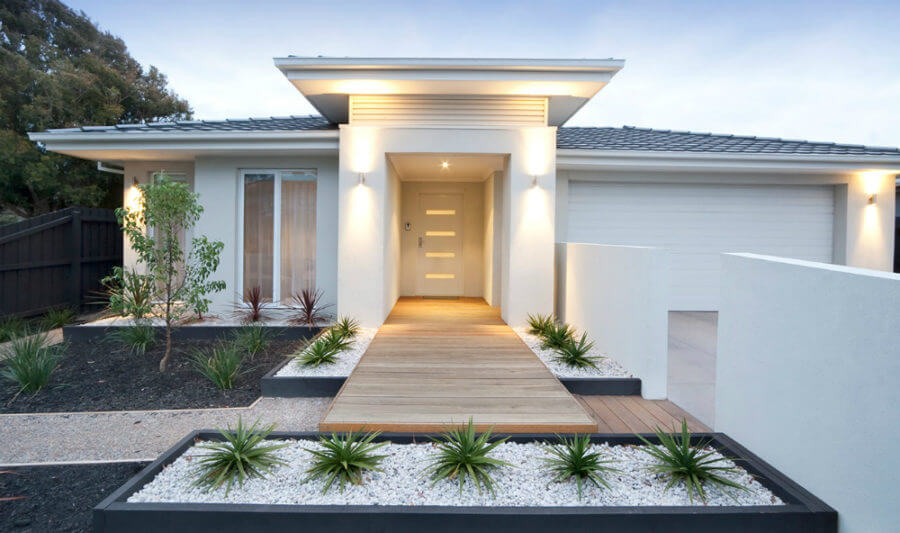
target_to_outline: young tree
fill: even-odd
[[[164,173],[150,183],[139,186],[141,194],[139,206],[131,208],[121,208],[116,211],[120,224],[146,275],[152,282],[152,300],[158,314],[164,318],[166,327],[166,352],[160,363],[160,371],[164,372],[171,354],[171,332],[173,324],[182,317],[187,310],[205,311],[210,303],[205,294],[225,289],[225,281],[208,280],[218,267],[220,254],[225,245],[219,241],[211,241],[204,236],[193,238],[189,252],[183,250],[179,238],[180,231],[189,231],[197,222],[203,210],[198,201],[199,194],[192,193],[186,184],[172,179]]]

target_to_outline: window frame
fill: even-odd
[[[305,173],[311,176],[311,180],[316,182],[316,202],[318,206],[318,173],[316,168],[241,168],[238,173],[237,188],[238,188],[237,217],[237,251],[236,261],[238,304],[242,307],[246,307],[244,281],[244,230],[245,208],[245,176],[249,174],[270,174],[274,175],[273,194],[273,280],[271,307],[284,309],[290,306],[281,302],[281,241],[282,205],[282,182],[284,173]],[[318,223],[315,231],[318,232]]]

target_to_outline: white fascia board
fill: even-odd
[[[570,170],[588,170],[592,169],[625,170],[715,171],[720,170],[763,172],[782,172],[786,171],[815,173],[866,170],[900,171],[900,156],[878,156],[795,154],[761,154],[682,152],[619,150],[558,149],[556,163],[557,169]]]
[[[606,59],[524,59],[502,58],[377,58],[325,57],[276,57],[274,61],[275,66],[283,71],[297,69],[312,70],[325,69],[348,70],[394,70],[401,69],[420,70],[424,69],[459,70],[515,70],[526,71],[555,70],[576,71],[580,70],[591,71],[605,70],[610,71],[617,71],[624,67],[624,60],[610,58]]]
[[[63,142],[107,142],[112,143],[142,141],[147,142],[180,142],[209,141],[213,142],[222,141],[251,141],[249,142],[290,140],[297,141],[316,141],[324,139],[338,139],[338,130],[316,130],[257,132],[235,132],[231,131],[205,132],[192,131],[180,132],[131,132],[109,131],[86,132],[82,131],[74,132],[29,132],[28,136],[31,141],[48,143]]]

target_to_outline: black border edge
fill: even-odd
[[[416,526],[405,522],[402,530],[421,530],[431,520],[449,521],[459,527],[459,520],[478,520],[480,525],[490,524],[493,532],[520,530],[503,522],[519,516],[534,522],[529,530],[535,530],[542,520],[552,519],[554,527],[584,526],[584,520],[613,519],[620,526],[635,521],[644,530],[695,531],[697,527],[742,528],[735,520],[751,519],[763,530],[790,531],[802,526],[805,531],[837,532],[837,512],[801,486],[723,433],[697,433],[692,435],[692,443],[707,441],[722,453],[739,460],[739,464],[785,502],[784,506],[588,507],[528,507],[356,506],[345,505],[325,506],[155,503],[129,504],[127,498],[138,491],[166,466],[174,461],[197,440],[218,440],[222,438],[217,430],[194,430],[93,508],[94,532],[107,532],[107,513],[118,523],[133,521],[129,531],[141,531],[156,527],[170,527],[179,520],[188,520],[193,527],[203,524],[198,530],[220,531],[241,522],[258,524],[263,529],[266,518],[275,526],[298,520],[333,525],[344,515],[362,516],[370,526],[390,526],[392,521],[413,520]],[[634,444],[640,442],[634,434],[591,434],[592,441],[614,444]],[[429,433],[383,433],[376,440],[391,440],[398,443],[421,442]],[[316,439],[321,433],[280,431],[269,434],[268,439]],[[516,442],[555,439],[553,434],[497,434]],[[656,441],[655,435],[645,434],[646,439]],[[672,523],[682,517],[681,523]]]
[[[287,357],[262,377],[260,381],[261,396],[266,397],[294,398],[309,397],[331,397],[336,395],[346,380],[347,376],[304,376],[276,377],[277,372],[293,361],[292,357]]]
[[[234,331],[247,326],[245,325],[223,326],[196,326],[181,326],[173,327],[172,338],[177,341],[191,341],[214,340],[229,335]],[[103,340],[112,328],[125,326],[101,326],[73,325],[62,327],[64,341],[92,341]],[[281,340],[302,340],[314,336],[323,327],[299,326],[274,326],[262,325],[273,332],[273,338]],[[152,326],[160,333],[164,332],[164,326]]]

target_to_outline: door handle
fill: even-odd
[[[418,248],[422,248],[423,246],[423,238],[424,237],[420,236],[418,238]]]

